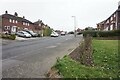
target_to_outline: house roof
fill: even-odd
[[[2,17],[4,18],[11,19],[23,22],[25,22],[33,24],[32,22],[28,20],[21,17],[19,17],[9,14],[3,14]]]
[[[116,11],[105,20],[97,24],[104,24],[107,20],[111,18],[111,16],[115,14],[116,12],[120,11],[120,9],[117,9]]]
[[[97,24],[104,24],[106,20],[103,21]]]
[[[34,24],[39,25],[39,24],[44,25],[44,23],[43,22],[38,20],[39,21],[34,22]]]

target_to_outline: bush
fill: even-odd
[[[93,37],[107,37],[120,36],[120,30],[115,30],[113,31],[85,31],[83,32],[83,36],[86,37],[87,35],[88,34]]]
[[[97,37],[98,36],[97,33],[99,31],[84,31],[83,34],[84,37],[88,36],[86,35],[88,34],[93,37]]]
[[[5,34],[3,34],[2,33],[1,38],[14,40],[16,39],[16,35],[14,34],[9,35]]]
[[[9,39],[14,40],[16,39],[16,35],[15,34],[11,34],[9,37]]]
[[[116,36],[120,36],[120,32],[117,30],[113,31],[99,31],[98,33],[99,37],[109,37]]]
[[[41,37],[41,34],[38,34],[37,37]]]

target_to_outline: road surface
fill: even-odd
[[[32,40],[20,41],[10,41],[4,42],[3,40],[3,43],[7,43],[2,45],[2,77],[5,78],[44,78],[47,72],[55,63],[57,58],[60,57],[60,58],[68,54],[73,50],[79,45],[80,40],[82,40],[82,35],[80,35],[75,38],[74,37],[73,35],[65,35],[67,36],[53,37],[48,37],[40,38]]]

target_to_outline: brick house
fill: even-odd
[[[36,31],[41,30],[41,28],[40,24],[34,23],[33,23],[30,21],[24,18],[26,17],[22,16],[24,17],[18,17],[18,13],[17,15],[16,11],[14,15],[8,14],[7,10],[5,13],[6,14],[1,15],[0,18],[0,31],[7,33],[13,34],[20,30],[26,29]]]
[[[0,16],[0,33],[2,33],[2,16]]]
[[[110,17],[103,21],[97,24],[97,29],[100,30],[108,31],[109,30],[116,30],[120,29],[120,1],[118,7],[118,8]]]
[[[43,20],[37,20],[39,21],[34,22],[35,32],[38,33],[42,33],[42,31],[45,25],[42,21]]]

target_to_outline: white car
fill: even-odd
[[[19,37],[23,37],[30,38],[32,36],[30,34],[24,31],[19,31],[16,33]]]
[[[54,32],[52,32],[51,35],[51,37],[58,37],[60,35],[58,33]]]
[[[28,33],[33,37],[37,37],[38,35],[39,34],[35,33],[31,30],[22,30]]]
[[[61,32],[61,35],[65,36],[66,33],[65,32]]]

